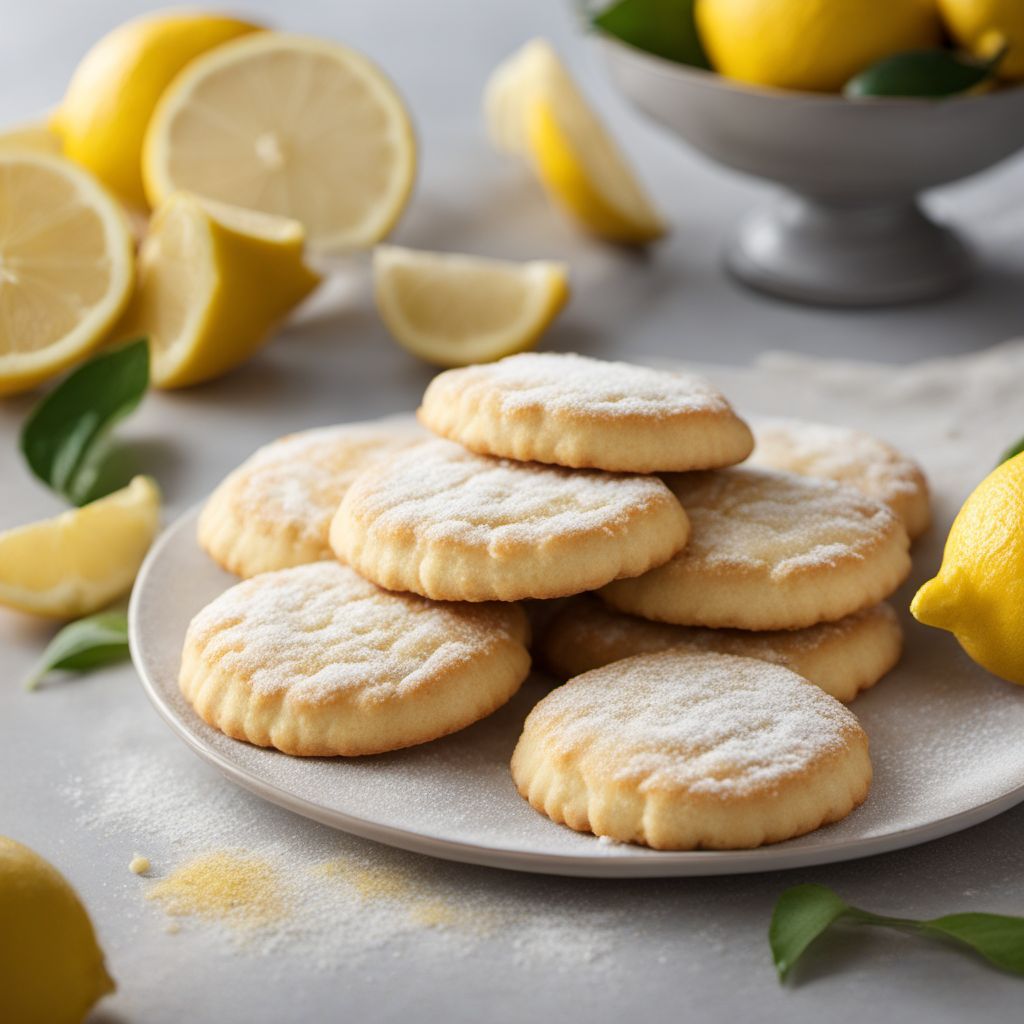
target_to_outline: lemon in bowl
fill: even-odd
[[[714,68],[721,74],[738,81],[775,88],[808,91],[838,92],[848,80],[879,60],[903,52],[939,46],[942,28],[933,0],[887,0],[867,11],[862,0],[774,0],[695,0],[694,13],[697,30]]]

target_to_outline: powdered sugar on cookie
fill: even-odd
[[[446,371],[431,381],[418,414],[422,422],[434,432],[479,453],[577,468],[596,468],[616,472],[648,473],[713,468],[737,463],[748,455],[754,443],[748,427],[733,411],[726,399],[708,381],[695,375],[561,353],[523,353],[489,364]]]
[[[878,546],[879,539],[901,529],[889,508],[853,489],[828,481],[805,478],[792,474],[744,466],[713,472],[672,476],[667,482],[690,515],[694,533],[683,556],[691,568],[744,567],[765,571],[770,578],[780,579],[809,568],[834,566],[853,559]]]
[[[331,524],[330,542],[338,557],[378,584],[393,590],[409,590],[437,600],[516,600],[564,596],[590,590],[615,579],[639,575],[671,558],[686,543],[689,527],[685,512],[662,481],[653,477],[569,470],[476,455],[455,444],[438,439],[399,457],[385,469],[373,467],[354,481]]]
[[[261,448],[227,478],[223,486],[231,490],[231,500],[240,518],[256,517],[261,520],[286,524],[308,540],[325,540],[328,523],[351,480],[376,459],[405,449],[427,437],[411,417],[395,417],[377,422],[346,424],[316,428],[283,437]]]
[[[413,595],[385,592],[338,563],[321,562],[254,577],[227,590],[192,619],[185,645],[198,651],[199,661],[249,686],[254,695],[267,695],[288,691],[289,698],[311,703],[323,702],[344,692],[358,691],[359,700],[369,705],[431,684],[453,668],[508,640],[524,640],[526,629],[521,610],[514,606],[439,604]]]
[[[845,483],[889,505],[903,521],[911,537],[916,537],[926,529],[930,520],[930,503],[927,481],[919,465],[886,442],[863,432],[844,427],[792,419],[764,418],[754,422],[756,446],[750,458],[752,464]]]
[[[617,782],[636,786],[641,793],[667,790],[737,797],[771,790],[786,778],[804,774],[817,763],[843,751],[862,732],[855,717],[835,700],[785,668],[762,661],[725,655],[673,651],[636,657],[590,672],[553,691],[530,713],[523,734],[541,733],[550,757],[577,757],[583,774],[592,769]]]
[[[556,467],[479,456],[451,443],[438,440],[422,446],[392,462],[387,472],[369,472],[354,483],[344,504],[381,531],[411,531],[430,539],[485,546],[497,556],[506,548],[542,545],[554,536],[573,536],[617,527],[648,506],[664,504],[671,497],[660,479],[644,476],[617,475],[594,471],[571,471]]]
[[[629,363],[598,360],[570,353],[522,353],[488,364],[467,367],[441,375],[430,386],[443,394],[450,388],[470,398],[475,390],[494,395],[496,404],[503,410],[510,411],[526,408],[543,409],[552,416],[577,415],[611,417],[659,417],[675,415],[681,412],[728,411],[730,407],[724,396],[705,379],[693,374],[654,369]],[[424,403],[431,400],[429,388]]]

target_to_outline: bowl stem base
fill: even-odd
[[[743,223],[727,254],[727,266],[738,279],[755,289],[794,301],[818,305],[877,306],[905,303],[941,296],[962,287],[972,277],[973,261],[965,245],[953,231],[932,221],[914,200],[892,202],[824,201],[786,192],[770,206],[754,213]]]

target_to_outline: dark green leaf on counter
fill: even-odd
[[[595,15],[592,21],[595,26],[631,45],[671,61],[707,69],[710,63],[701,44],[694,18],[694,0],[621,0]]]
[[[999,465],[1024,452],[1024,437],[1023,437],[1003,452],[998,462]]]
[[[809,945],[833,923],[849,910],[848,905],[836,894],[823,886],[807,884],[794,887],[785,891],[776,903],[769,929],[769,939],[773,957],[780,980],[785,980],[790,970]]]
[[[922,931],[952,939],[966,945],[996,966],[1006,971],[1024,975],[1024,918],[986,913],[963,913],[950,915],[921,923]]]
[[[112,427],[138,405],[149,384],[149,350],[147,340],[143,338],[98,354],[74,370],[36,405],[23,427],[20,440],[22,452],[35,475],[74,504],[81,505],[103,496],[126,482],[101,479],[101,471],[107,450],[106,441]]]
[[[773,912],[769,930],[769,942],[780,981],[784,981],[795,964],[811,943],[837,921],[886,927],[928,936],[952,940],[968,947],[997,967],[1024,976],[1024,918],[986,913],[965,913],[949,915],[931,920],[914,920],[877,915],[849,905],[831,890],[821,885],[807,884],[788,889],[780,897]]]
[[[69,623],[57,633],[46,648],[38,666],[26,682],[26,689],[34,689],[42,679],[51,672],[59,670],[85,672],[97,667],[125,660],[129,657],[127,619],[123,611],[106,611]]]
[[[942,98],[964,93],[990,79],[1005,50],[988,60],[980,60],[948,49],[935,49],[908,52],[885,58],[853,77],[844,88],[844,94],[851,98],[893,98],[897,97]]]

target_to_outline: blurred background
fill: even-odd
[[[517,258],[555,257],[570,262],[574,298],[546,335],[541,347],[622,356],[631,352],[740,363],[765,350],[783,348],[826,355],[907,362],[935,355],[982,348],[1022,332],[1024,318],[1024,157],[1016,157],[982,174],[927,196],[927,207],[937,217],[955,224],[978,253],[981,270],[972,287],[937,302],[878,310],[805,308],[758,295],[731,280],[721,269],[722,249],[742,217],[769,193],[769,186],[744,178],[706,160],[633,110],[611,84],[595,41],[584,32],[578,12],[569,2],[526,0],[510,3],[449,0],[439,3],[387,0],[349,5],[310,1],[287,4],[253,0],[236,12],[281,28],[345,41],[373,57],[395,81],[411,108],[420,142],[420,166],[416,192],[392,240],[412,246]],[[486,138],[480,108],[482,89],[493,67],[522,43],[538,34],[551,39],[613,131],[669,221],[672,233],[646,252],[630,252],[593,242],[547,209],[544,198],[516,164],[496,153]],[[0,91],[0,123],[17,123],[59,101],[71,70],[99,35],[154,5],[136,0],[97,0],[88,4],[38,0],[11,13],[0,43],[5,88]],[[340,303],[346,316],[327,327],[339,344],[393,349],[380,366],[400,376],[414,371],[406,354],[393,347],[364,287],[347,289],[342,280],[317,301]],[[302,344],[313,344],[320,331],[304,334]]]

